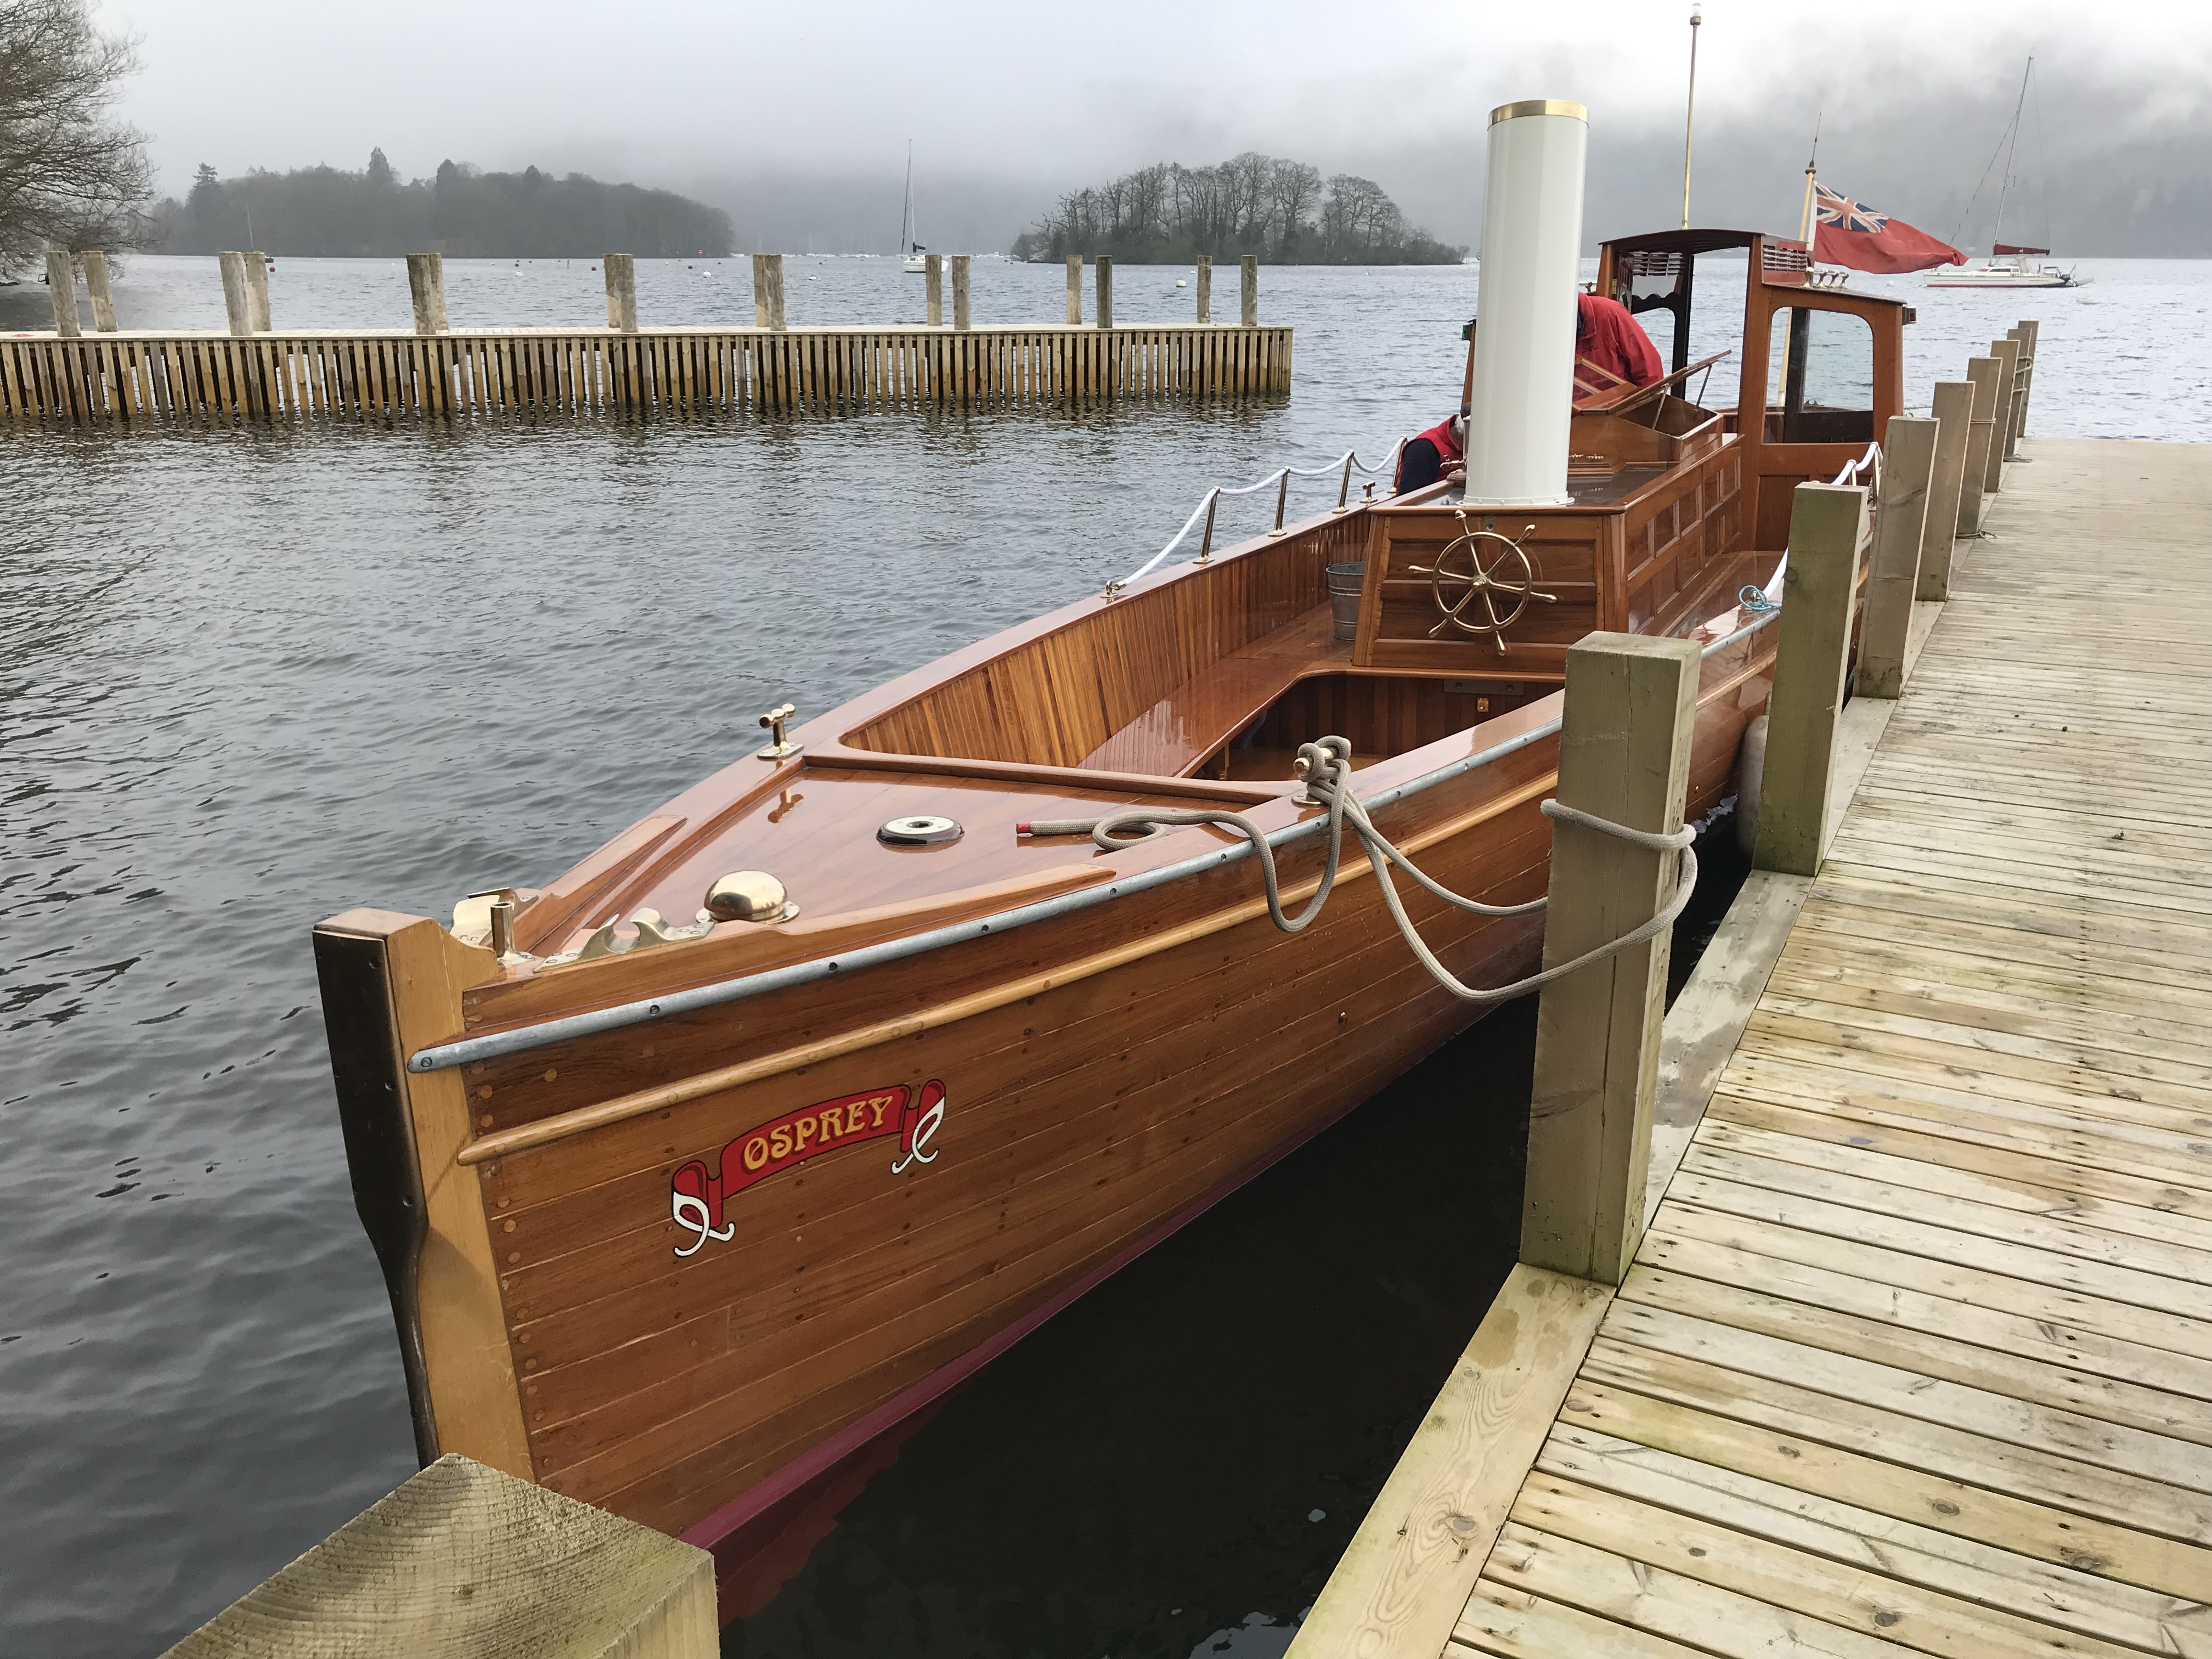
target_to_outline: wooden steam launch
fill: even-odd
[[[1353,744],[1359,793],[1383,830],[1451,888],[1502,904],[1545,891],[1565,650],[1593,629],[1695,637],[1706,644],[1689,796],[1693,816],[1727,794],[1741,729],[1765,707],[1774,633],[1736,594],[1774,569],[1795,485],[1854,460],[1901,404],[1900,305],[1808,283],[1803,246],[1746,233],[1679,231],[1607,244],[1600,291],[1687,317],[1697,258],[1740,250],[1748,261],[1737,408],[1714,411],[1684,399],[1682,377],[1572,416],[1569,503],[1462,515],[1452,485],[1336,511],[1010,629],[811,720],[696,786],[544,885],[471,896],[453,923],[354,909],[316,929],[318,961],[356,1202],[391,1286],[422,1455],[456,1450],[644,1522],[734,1553],[810,1482],[940,1395],[1043,1318],[1358,1103],[1479,1016],[1414,963],[1356,860],[1320,921],[1297,936],[1273,929],[1244,842],[1209,827],[1170,830],[1109,855],[1084,840],[1018,836],[1024,821],[1091,817],[1135,804],[1233,806],[1273,832],[1316,819],[1288,766],[1297,744],[1334,732]],[[1773,404],[1767,375],[1776,317],[1858,316],[1873,329],[1873,406],[1843,411],[1805,404],[1802,327]],[[1462,980],[1501,982],[1534,965],[1542,917],[1484,921],[1407,891],[1410,912]],[[1364,560],[1357,638],[1334,639],[1324,566]],[[1310,890],[1322,848],[1315,836],[1281,848],[1288,901]],[[1467,605],[1478,568],[1495,586]]]

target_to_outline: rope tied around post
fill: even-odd
[[[1464,1001],[1499,1003],[1532,992],[1665,933],[1686,907],[1696,884],[1695,829],[1686,824],[1669,832],[1641,831],[1547,799],[1539,808],[1547,817],[1653,851],[1674,851],[1679,856],[1673,893],[1650,921],[1572,959],[1501,987],[1468,987],[1450,972],[1427,945],[1407,913],[1390,870],[1400,870],[1433,896],[1461,910],[1495,919],[1521,916],[1545,910],[1548,897],[1501,907],[1454,892],[1422,871],[1376,828],[1352,788],[1351,744],[1342,737],[1330,736],[1301,745],[1297,763],[1306,788],[1301,802],[1328,809],[1328,851],[1318,888],[1295,917],[1284,910],[1278,869],[1266,831],[1244,813],[1224,809],[1131,808],[1091,819],[1041,820],[1019,827],[1033,836],[1087,835],[1103,852],[1117,852],[1169,829],[1206,824],[1233,830],[1250,842],[1260,862],[1270,920],[1283,933],[1300,933],[1319,916],[1340,872],[1344,832],[1348,824],[1370,862],[1394,921],[1413,953],[1438,984]]]

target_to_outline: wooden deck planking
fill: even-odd
[[[1443,1655],[2212,1655],[2212,610],[2199,529],[2212,505],[2212,447],[2039,441],[2016,466],[1880,740],[1775,966],[1443,1651]],[[2079,568],[2085,538],[2098,550],[2094,583]]]

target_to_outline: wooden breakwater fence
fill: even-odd
[[[259,253],[222,255],[228,331],[122,331],[115,328],[104,258],[91,250],[80,257],[94,302],[94,331],[78,326],[70,254],[49,256],[57,329],[0,337],[0,417],[16,422],[233,423],[252,420],[358,421],[422,416],[714,410],[811,414],[921,407],[1007,408],[1147,399],[1280,396],[1291,389],[1292,330],[1257,322],[1256,262],[1245,260],[1242,322],[1231,325],[1210,319],[1210,264],[1201,261],[1194,322],[1121,326],[1113,321],[1111,258],[1093,262],[1097,295],[1093,320],[1083,321],[1082,259],[1068,259],[1068,320],[1054,325],[974,325],[969,313],[968,256],[929,256],[927,324],[791,328],[785,323],[781,256],[756,255],[754,325],[640,328],[629,256],[605,255],[609,324],[605,328],[453,329],[447,319],[441,256],[408,256],[416,325],[410,330],[275,330],[269,322],[265,262]],[[944,319],[943,276],[952,276],[953,316]]]

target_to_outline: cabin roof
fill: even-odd
[[[1698,253],[1728,248],[1747,248],[1766,234],[1759,232],[1708,228],[1696,228],[1646,233],[1610,239],[1607,245],[1621,251]]]

